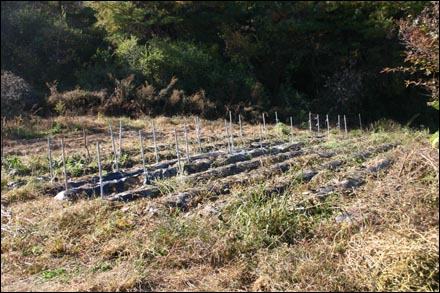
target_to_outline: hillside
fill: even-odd
[[[117,157],[119,172],[114,172],[114,158],[108,125],[113,125],[115,148],[119,148],[119,120],[115,118],[86,116],[59,117],[53,119],[17,120],[1,126],[7,137],[3,138],[1,209],[1,291],[342,291],[439,291],[439,152],[429,144],[429,132],[405,128],[384,120],[358,129],[338,130],[332,121],[330,132],[324,125],[318,134],[315,126],[309,132],[307,124],[294,124],[292,138],[290,125],[267,123],[266,129],[243,119],[242,136],[237,118],[231,126],[224,120],[201,120],[198,135],[194,117],[158,117],[154,119],[157,139],[157,163],[150,119],[122,119],[122,152]],[[61,137],[64,137],[69,192],[64,194],[64,185]],[[105,193],[101,200],[97,152],[99,140]],[[51,153],[55,179],[50,182],[47,136],[51,136]],[[141,131],[148,181],[144,182],[139,132]],[[176,160],[175,128],[178,138],[180,162]],[[188,156],[185,143],[184,120],[187,124]],[[232,137],[227,138],[225,125]]]

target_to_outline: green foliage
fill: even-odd
[[[102,39],[98,31],[92,27],[94,17],[91,9],[71,2],[42,2],[30,1],[22,2],[2,1],[1,6],[2,32],[1,53],[2,69],[8,69],[13,71],[29,81],[40,93],[45,90],[45,83],[49,81],[58,80],[62,81],[62,87],[75,85],[74,72],[82,67],[80,66],[94,54]]]
[[[291,129],[290,131],[290,127],[281,122],[280,122],[276,124],[274,128],[275,132],[281,135],[290,135]]]
[[[295,116],[295,122],[304,121],[307,111],[333,113],[363,112],[366,121],[389,117],[405,122],[416,113],[421,113],[422,124],[436,125],[436,118],[426,117],[425,101],[417,98],[414,93],[405,89],[398,75],[385,77],[379,73],[382,68],[403,66],[400,56],[403,49],[399,43],[397,20],[410,15],[418,15],[428,3],[413,1],[402,2],[366,1],[306,1],[288,2],[282,1],[262,2],[254,1],[200,2],[178,1],[130,1],[42,2],[28,1],[22,2],[2,1],[2,69],[9,70],[25,79],[40,97],[49,96],[44,84],[59,80],[59,92],[51,91],[48,105],[39,99],[44,111],[48,106],[59,114],[84,114],[89,111],[110,115],[135,116],[153,114],[193,113],[207,117],[218,117],[230,110],[249,120],[255,119],[264,111],[277,111],[283,117]],[[438,73],[430,70],[434,77]]]
[[[49,160],[47,156],[31,156],[30,160],[29,161],[29,168],[31,172],[32,176],[36,176],[45,175],[49,174]]]
[[[302,211],[293,208],[289,203],[287,196],[278,197],[280,196],[268,197],[261,189],[248,194],[240,195],[240,204],[229,207],[227,213],[231,216],[224,216],[228,218],[227,224],[234,228],[235,231],[240,238],[242,247],[240,251],[247,250],[252,250],[261,247],[270,247],[277,246],[282,243],[293,243],[300,239],[308,238],[310,232],[315,224],[319,224],[323,220],[328,220],[332,213],[326,203],[322,204],[311,205]]]
[[[430,140],[433,148],[436,148],[436,146],[438,150],[439,146],[439,131],[436,132],[436,133],[431,136]]]
[[[164,96],[174,86],[184,90],[171,93],[170,103],[177,99],[184,103],[186,99],[190,104],[192,100],[184,97],[184,92],[195,93],[202,89],[206,91],[213,102],[225,103],[225,96],[230,97],[232,103],[237,103],[250,93],[250,88],[253,84],[252,78],[238,65],[225,63],[214,47],[201,46],[189,41],[179,41],[161,38],[153,38],[143,45],[138,45],[139,40],[133,36],[121,42],[115,52],[119,61],[124,63],[135,72],[141,73],[147,80],[145,88],[150,87],[152,92],[156,86],[166,89],[159,92],[159,96]],[[207,105],[198,105],[199,110],[204,111]],[[191,107],[182,106],[176,110],[184,110]],[[176,73],[178,73],[178,79],[173,80]]]
[[[176,191],[179,187],[179,185],[176,178],[174,177],[169,179],[155,180],[154,184],[157,186],[161,193],[161,194],[168,195],[166,194],[171,194]]]
[[[404,43],[406,48],[405,53],[406,56],[405,61],[411,64],[408,66],[401,66],[393,68],[385,68],[384,72],[394,72],[399,71],[412,74],[411,80],[405,80],[406,86],[413,85],[420,86],[426,89],[431,94],[431,101],[427,104],[439,110],[439,82],[438,78],[439,70],[439,1],[433,1],[428,3],[422,12],[414,18],[410,16],[406,19],[402,19],[399,23],[400,28],[399,33],[400,38]],[[432,138],[434,147],[436,143],[436,138],[437,133]]]
[[[49,133],[53,135],[56,134],[60,133],[62,129],[63,125],[61,123],[57,122],[49,131]]]
[[[83,175],[85,169],[86,163],[87,165],[86,159],[82,158],[78,158],[73,157],[69,158],[68,158],[66,162],[66,169],[70,176],[75,177],[79,177]]]
[[[66,274],[66,270],[63,268],[57,268],[59,269],[50,270],[46,270],[41,272],[41,275],[44,280],[50,280],[60,276],[62,276]]]
[[[102,271],[102,272],[110,270],[113,268],[110,264],[104,263],[100,263],[94,267],[93,270],[94,271]]]
[[[21,161],[19,157],[15,156],[11,156],[7,155],[2,163],[2,165],[7,169],[5,170],[10,171],[14,170],[14,173],[15,171],[17,175],[28,175],[30,172],[29,168]]]

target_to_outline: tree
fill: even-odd
[[[47,91],[46,82],[56,80],[60,80],[60,88],[76,87],[76,80],[74,73],[84,65],[96,51],[102,41],[102,36],[92,25],[95,21],[92,9],[84,6],[79,1],[25,1],[21,2],[7,1],[1,1],[1,66],[3,70],[9,70],[22,77],[37,91],[42,92]]]
[[[405,53],[406,57],[404,61],[410,63],[410,65],[393,68],[385,68],[384,72],[393,72],[400,71],[409,73],[414,77],[405,81],[407,86],[412,85],[420,86],[426,89],[431,94],[431,100],[428,104],[439,110],[439,82],[438,78],[439,70],[439,2],[433,1],[424,8],[423,12],[414,18],[410,17],[399,21],[400,30],[399,35],[406,48]],[[433,145],[438,144],[438,130],[433,137]]]

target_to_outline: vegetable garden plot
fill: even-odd
[[[274,173],[278,170],[284,172],[290,168],[291,164],[287,161],[297,156],[304,155],[304,151],[299,149],[305,144],[303,142],[272,145],[270,149],[266,148],[260,149],[252,149],[252,147],[241,149],[236,149],[233,154],[227,154],[226,151],[219,151],[191,156],[191,162],[183,166],[182,170],[180,170],[175,160],[165,161],[149,166],[150,171],[146,174],[148,181],[173,177],[178,175],[179,171],[185,172],[186,176],[180,177],[180,180],[198,182],[204,181],[214,178],[218,179],[223,178],[257,169],[264,165],[270,164],[269,170]],[[145,186],[142,179],[144,175],[144,169],[141,168],[125,172],[120,171],[103,176],[102,190],[106,198],[110,200],[128,200],[139,197],[158,197],[158,188],[150,184]],[[97,197],[101,194],[100,189],[99,178],[95,176],[88,181],[84,180],[70,183],[71,189],[59,192],[55,199],[72,199],[84,194],[89,197]],[[303,170],[300,175],[306,180],[314,176],[316,172],[312,170]],[[310,152],[319,151],[312,146],[305,149],[306,152]],[[331,154],[325,154],[321,152],[322,157],[331,157]],[[318,139],[311,142],[314,144],[323,141]],[[338,150],[336,153],[343,150]]]

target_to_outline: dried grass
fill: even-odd
[[[268,198],[259,193],[249,194],[254,183],[232,186],[234,199],[218,216],[202,217],[194,209],[199,210],[214,200],[224,200],[226,196],[205,195],[196,199],[187,212],[159,208],[153,215],[149,213],[151,207],[158,206],[161,199],[142,199],[128,203],[110,203],[97,200],[79,200],[75,202],[57,202],[37,190],[26,200],[12,199],[8,189],[2,189],[2,232],[1,236],[2,266],[2,291],[270,291],[439,291],[439,265],[438,152],[429,148],[428,144],[410,140],[409,134],[396,132],[381,138],[366,136],[363,142],[345,146],[355,149],[367,144],[376,144],[397,139],[402,142],[402,146],[387,153],[395,161],[391,168],[366,177],[365,185],[346,194],[334,194],[324,203],[310,202],[307,207],[311,212],[301,214],[295,207],[304,197],[303,192],[320,186],[348,172],[349,166],[339,173],[325,172],[312,182],[293,184],[284,195]],[[172,141],[173,137],[166,134],[184,120],[179,117],[158,117],[155,121],[163,142]],[[223,136],[223,121],[202,121],[205,134]],[[311,157],[298,158],[299,166],[312,167],[322,161]],[[353,214],[353,221],[337,223],[333,220],[341,211]],[[107,129],[107,121],[85,121],[99,128]],[[137,135],[125,137],[128,145],[136,149]],[[171,180],[166,193],[184,188]],[[59,272],[52,279],[47,278],[47,272]],[[326,148],[338,148],[336,142],[332,141]],[[259,128],[247,126],[246,130],[250,133]],[[292,223],[297,229],[288,229],[287,223]],[[273,184],[270,179],[258,184]]]

